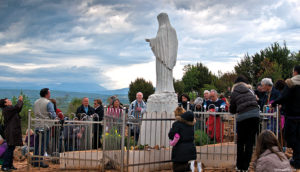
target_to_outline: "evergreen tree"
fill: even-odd
[[[134,101],[136,98],[136,93],[138,92],[142,92],[143,94],[143,99],[146,101],[150,95],[154,93],[155,90],[151,81],[146,81],[145,79],[141,78],[137,78],[135,81],[131,82],[129,86],[128,97],[130,102]]]
[[[210,72],[208,68],[201,63],[197,63],[196,65],[186,65],[184,68],[184,74],[182,78],[182,80],[184,84],[184,91],[187,92],[195,91],[199,92],[202,87],[203,89],[204,84],[210,84],[212,83],[214,79],[214,75]]]
[[[175,92],[179,95],[183,94],[184,92],[184,86],[185,88],[183,81],[181,80],[177,80],[173,79],[174,86]]]
[[[68,110],[67,112],[68,114],[75,113],[76,113],[78,107],[82,105],[82,99],[78,98],[73,98],[69,104],[68,106]],[[71,118],[74,116],[68,116]]]

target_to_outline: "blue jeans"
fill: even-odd
[[[36,128],[35,133],[35,140],[34,151],[34,155],[40,156],[44,156],[45,152],[46,151],[49,144],[49,131],[48,129]],[[41,158],[34,158],[35,161],[39,161],[34,163],[34,166],[38,166],[38,165],[43,163],[39,162],[43,159]],[[41,136],[41,140],[40,142],[40,138]],[[46,135],[46,139],[45,137]],[[46,141],[46,145],[45,143]],[[41,145],[41,149],[40,147]]]
[[[276,134],[277,126],[277,119],[276,118],[272,116],[273,117],[268,117],[268,118],[270,122],[267,123],[267,129],[270,130]]]
[[[28,152],[28,146],[24,146],[21,148],[21,152],[24,157]],[[29,147],[29,151],[32,152],[34,151],[34,147]]]

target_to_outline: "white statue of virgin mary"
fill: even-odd
[[[173,69],[176,63],[177,56],[178,44],[177,35],[175,30],[171,25],[167,14],[165,13],[160,13],[157,17],[159,24],[159,28],[156,37],[151,39],[146,39],[147,42],[150,42],[150,45],[153,52],[156,57],[156,87],[155,94],[164,93],[174,93],[173,78]]]

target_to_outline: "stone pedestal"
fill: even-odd
[[[158,94],[154,94],[150,96],[149,97],[147,103],[147,113],[144,114],[143,119],[146,119],[142,121],[140,140],[140,144],[144,145],[147,144],[152,147],[156,145],[168,147],[169,146],[169,142],[168,133],[171,127],[174,120],[170,120],[168,119],[175,118],[173,112],[178,105],[178,101],[177,96],[175,93],[162,93]]]

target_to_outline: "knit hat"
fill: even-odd
[[[181,118],[185,119],[184,120],[193,122],[194,120],[194,116],[193,112],[189,111],[186,112],[181,115]]]
[[[194,102],[195,105],[202,105],[203,101],[204,100],[200,97],[197,97]]]

